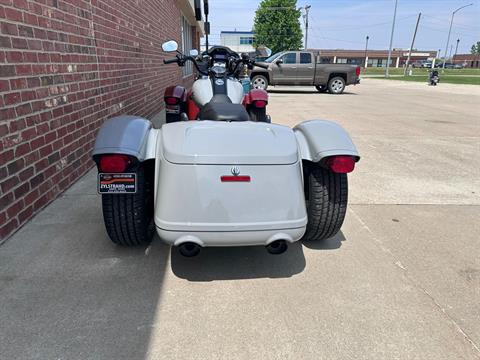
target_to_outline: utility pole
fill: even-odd
[[[453,44],[452,44],[450,48],[449,59],[451,59],[452,58]]]
[[[421,17],[421,13],[419,13],[414,32],[411,45],[405,66],[404,73],[404,77],[407,73],[407,69],[410,61],[411,55],[415,40],[418,28],[419,22]]]
[[[447,55],[450,38],[451,32],[452,27],[455,13],[464,8],[473,5],[473,3],[469,3],[471,4],[465,5],[459,8],[452,12],[452,14],[449,31],[448,33],[447,42],[445,50],[445,58],[443,62],[442,68],[442,72],[444,72],[446,59]]]
[[[459,41],[460,43],[460,39],[457,39],[457,46],[455,46],[455,55],[453,55],[453,57],[454,59],[456,55],[457,57],[458,45]],[[454,62],[452,58],[452,61],[455,65],[455,60]]]
[[[387,63],[386,68],[385,77],[389,77],[389,68],[391,59],[392,47],[394,33],[396,17],[397,10],[398,0],[395,0],[394,16],[393,17],[392,28],[391,33],[389,50]]]
[[[304,47],[306,51],[307,50],[308,42],[308,36],[309,18],[309,10],[311,7],[311,5],[305,5],[304,10],[305,8],[305,13],[304,17],[305,23],[305,43]]]
[[[364,59],[365,65],[364,63],[364,68],[366,69],[368,65],[367,62],[367,53],[368,45],[369,37],[367,34],[366,39],[365,54]]]

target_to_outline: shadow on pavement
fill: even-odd
[[[305,267],[305,260],[302,247],[300,242],[290,244],[287,251],[280,255],[272,255],[267,252],[265,248],[261,246],[249,247],[216,247],[204,248],[198,257],[191,258],[186,258],[181,255],[175,247],[172,247],[171,254],[171,265],[173,273],[178,277],[192,281],[206,281],[263,278],[287,278],[302,272]]]
[[[103,224],[99,196],[86,193],[96,183],[90,173],[60,198],[55,201],[0,247],[0,337],[1,359],[142,359],[148,350],[152,327],[161,299],[162,287],[170,248],[156,238],[149,247],[125,248],[113,245],[108,238]]]
[[[303,246],[304,246],[310,249],[317,250],[332,250],[340,248],[342,246],[342,242],[346,240],[341,230],[334,237],[321,241],[304,241],[302,242]]]

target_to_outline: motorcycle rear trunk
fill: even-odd
[[[164,125],[157,139],[156,149],[155,222],[159,236],[167,242],[176,245],[191,242],[204,246],[266,245],[277,240],[295,241],[301,238],[305,231],[307,218],[302,180],[302,170],[296,137],[291,129],[278,125],[251,122],[225,123],[205,121],[201,122],[182,122]]]

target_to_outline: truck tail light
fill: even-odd
[[[349,173],[353,171],[355,167],[355,160],[350,156],[332,156],[327,159],[326,164],[333,172],[338,173]]]
[[[356,69],[356,76],[359,77],[361,73],[361,69],[360,66],[357,66]]]
[[[165,99],[164,99],[166,104],[169,105],[177,105],[179,103],[180,99],[175,97],[165,97]]]
[[[267,104],[267,102],[263,100],[258,100],[253,103],[254,107],[259,108],[265,108],[265,107]]]
[[[132,162],[129,156],[120,154],[113,154],[111,155],[103,155],[100,159],[99,164],[99,168],[100,172],[113,173],[119,173],[124,172],[131,163]]]

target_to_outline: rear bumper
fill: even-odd
[[[165,242],[171,245],[177,246],[187,242],[193,242],[203,247],[216,246],[244,246],[267,245],[277,240],[284,240],[291,243],[299,240],[305,233],[306,227],[295,228],[271,230],[241,231],[196,232],[176,231],[165,230],[157,227],[157,232],[160,238]]]

